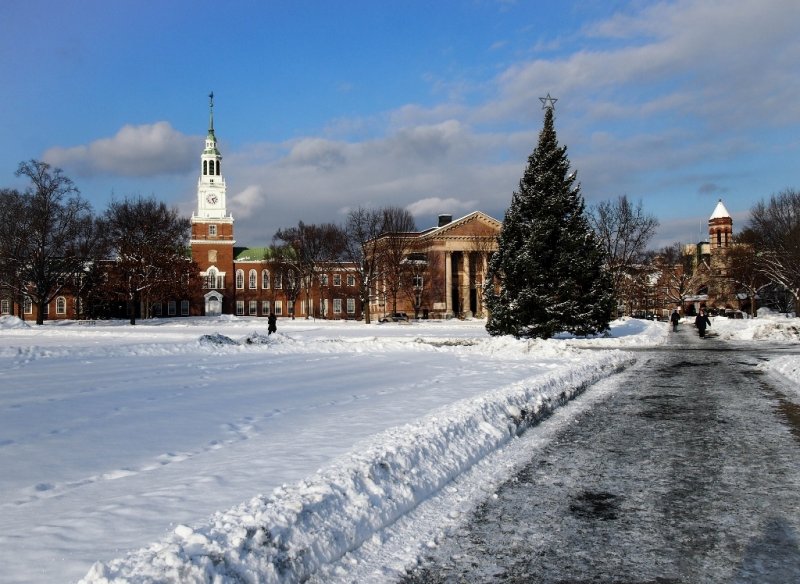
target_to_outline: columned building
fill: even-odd
[[[387,276],[378,278],[370,294],[370,313],[377,318],[396,311],[423,318],[486,317],[482,289],[490,255],[497,250],[497,237],[502,226],[501,222],[477,210],[454,221],[450,215],[440,215],[438,226],[421,232],[381,235],[383,243],[373,247],[378,250],[400,240],[404,249],[402,265],[399,271],[402,279],[397,288],[397,298],[390,297]],[[385,275],[395,271],[392,266],[378,267]]]

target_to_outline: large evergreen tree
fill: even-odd
[[[588,335],[606,330],[611,319],[613,304],[612,282],[604,267],[603,252],[589,223],[574,171],[571,175],[565,146],[559,147],[553,123],[553,108],[548,106],[537,147],[529,157],[527,167],[506,213],[498,244],[499,248],[490,261],[484,292],[489,314],[487,329],[491,335],[509,334],[518,337],[549,338],[560,332]]]

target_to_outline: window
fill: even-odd
[[[334,286],[340,286],[342,285],[342,281],[341,274],[334,274],[333,277],[333,282]]]
[[[210,175],[214,175],[215,174],[215,170],[214,165],[215,167],[215,163],[212,159],[210,162],[209,160],[209,173]]]
[[[207,161],[204,160],[203,163],[203,175],[207,175],[208,173],[208,168]]]
[[[351,297],[347,299],[347,313],[350,315],[355,314],[355,299]]]
[[[269,289],[270,287],[270,275],[268,270],[263,270],[262,273],[262,289]]]
[[[275,312],[275,314],[279,316],[283,314],[282,307],[282,301],[278,300],[276,300],[274,304]]]
[[[350,273],[347,277],[347,286],[350,287],[354,287],[355,285],[355,276],[351,274]]]
[[[182,300],[181,303],[181,315],[184,316],[189,316],[189,301],[187,300]]]
[[[5,315],[10,314],[10,301],[7,299],[4,299],[0,300],[0,314],[1,314]]]
[[[248,276],[249,284],[249,289],[257,289],[257,273],[255,269],[251,269],[249,272],[249,278]]]
[[[336,314],[341,314],[342,310],[342,303],[341,299],[337,298],[333,300],[333,313]]]
[[[208,255],[208,262],[211,263],[216,263],[217,261],[217,250],[209,250]]]
[[[323,317],[327,316],[328,308],[328,299],[320,299],[320,315]]]
[[[262,301],[262,315],[269,315],[270,311],[270,301]]]
[[[218,160],[216,166],[216,175],[219,176],[221,175],[221,161]]]
[[[30,298],[26,297],[24,300],[24,313],[27,314],[32,314],[33,312],[33,307],[32,302]]]
[[[168,315],[171,316],[175,316],[176,314],[176,302],[174,301],[169,301],[168,304]]]
[[[423,277],[419,275],[415,275],[413,276],[412,277],[412,284],[414,289],[417,290],[421,290],[423,287]]]
[[[236,315],[241,316],[245,315],[244,314],[244,301],[242,300],[237,300],[236,303]]]
[[[244,274],[243,270],[237,270],[236,273],[236,288],[239,289],[244,289]]]
[[[250,300],[252,301],[249,301],[249,315],[253,316],[257,316],[258,301],[254,300]]]
[[[224,275],[220,275],[218,276],[217,277],[217,289],[224,289],[225,287],[225,279]]]
[[[217,225],[209,225],[208,228],[208,235],[211,237],[216,237],[217,235]]]
[[[328,275],[326,274],[321,274],[319,277],[321,286],[328,286]]]
[[[63,296],[59,296],[56,300],[56,315],[66,315],[66,300]]]
[[[209,289],[213,289],[215,286],[217,278],[217,270],[214,268],[210,268],[207,272],[204,284],[204,288]]]
[[[276,289],[282,289],[282,274],[276,274],[274,281],[274,285]]]
[[[162,304],[160,303],[154,303],[151,308],[153,316],[158,317],[162,316]]]

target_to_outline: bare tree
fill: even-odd
[[[758,268],[769,280],[783,287],[791,293],[795,301],[795,311],[800,313],[800,192],[793,189],[787,189],[776,195],[772,195],[768,201],[760,201],[751,210],[749,226],[753,233],[756,244]]]
[[[591,210],[589,217],[594,230],[605,252],[608,269],[611,275],[617,304],[630,304],[628,296],[631,291],[628,284],[646,253],[647,246],[655,233],[659,223],[655,216],[646,214],[643,209],[641,200],[634,206],[625,195],[621,195],[616,201],[602,202]]]
[[[383,227],[383,212],[378,209],[367,209],[359,207],[348,213],[345,229],[344,253],[356,279],[356,283],[361,295],[360,301],[364,311],[365,324],[370,324],[371,320],[370,307],[370,292],[374,287],[379,271],[379,267],[382,263],[379,254],[379,240]]]
[[[758,253],[756,249],[756,237],[754,232],[748,228],[735,237],[732,246],[728,249],[729,267],[728,275],[732,280],[738,289],[743,291],[748,297],[751,316],[755,316],[756,298],[760,289],[769,282],[758,266]]]
[[[3,227],[0,231],[0,294],[9,299],[18,306],[19,317],[24,319],[24,302],[27,291],[26,283],[22,279],[23,264],[26,258],[29,241],[30,231],[27,226],[29,219],[27,214],[30,204],[27,197],[15,190],[3,189],[0,192],[0,223]]]
[[[130,322],[133,326],[136,321],[137,306],[143,306],[142,317],[149,318],[151,302],[162,298],[192,295],[193,288],[199,285],[199,271],[193,268],[186,254],[190,224],[188,219],[179,215],[177,209],[167,207],[165,203],[156,201],[154,197],[146,198],[140,196],[111,202],[103,218],[108,240],[115,259],[109,282],[111,290],[127,302]]]
[[[397,298],[404,284],[404,275],[405,267],[403,263],[411,249],[416,230],[415,222],[410,212],[405,209],[397,207],[385,207],[382,212],[382,235],[379,242],[380,250],[381,270],[387,295],[392,300],[392,312],[397,312]]]
[[[664,248],[658,253],[654,261],[660,273],[659,283],[664,289],[664,295],[667,301],[682,305],[688,296],[692,294],[696,281],[695,259],[691,254],[687,254],[683,244],[676,242]]]
[[[286,252],[291,248],[293,256],[292,263],[294,272],[300,277],[306,292],[306,318],[315,313],[312,305],[312,288],[322,267],[327,263],[340,259],[343,253],[344,245],[344,239],[342,230],[334,224],[307,225],[300,221],[298,226],[280,230],[275,234],[273,241]]]
[[[19,241],[17,265],[18,282],[25,286],[24,294],[37,306],[36,324],[43,324],[46,307],[83,269],[86,263],[93,257],[97,239],[91,235],[94,223],[90,205],[80,197],[80,193],[73,183],[61,170],[43,162],[33,160],[20,163],[15,175],[27,177],[31,183],[23,199],[24,228],[27,232],[25,239]]]
[[[276,269],[275,280],[273,284],[273,290],[282,289],[288,302],[287,310],[292,320],[295,320],[295,306],[302,288],[303,274],[299,256],[295,248],[291,243],[279,239],[276,234],[271,255]],[[285,230],[281,232],[284,237],[288,234]]]

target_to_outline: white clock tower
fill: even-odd
[[[218,149],[213,120],[213,92],[209,95],[210,103],[209,129],[205,142],[205,148],[201,157],[201,172],[198,182],[197,194],[198,198],[197,212],[199,218],[224,218],[226,214],[226,187],[224,178],[221,172],[221,164],[222,156]]]

